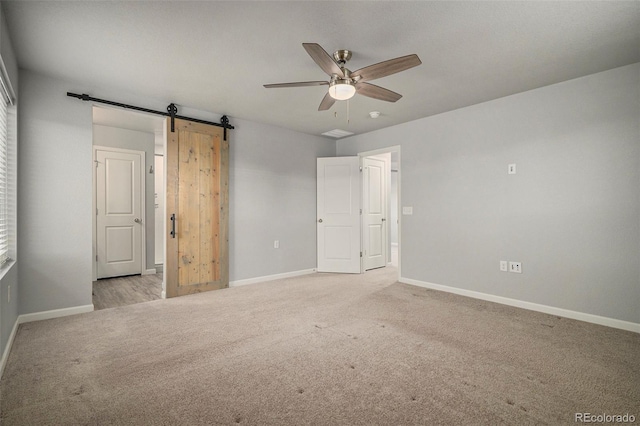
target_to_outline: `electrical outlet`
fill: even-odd
[[[500,261],[500,271],[505,272],[509,271],[508,270],[508,262],[506,261]]]
[[[522,273],[522,269],[521,264],[520,262],[509,262],[509,272],[518,273]]]
[[[274,244],[273,245],[274,249],[278,249],[279,247],[279,240],[274,240]]]

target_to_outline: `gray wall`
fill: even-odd
[[[6,266],[0,272],[0,358],[4,353],[9,337],[18,317],[18,296],[19,292],[18,267],[17,262]],[[0,6],[0,55],[8,73],[8,77],[18,98],[19,96],[17,63],[7,29],[4,13]],[[17,153],[17,147],[11,140],[15,141],[15,133],[16,107],[10,107],[8,111],[8,118],[15,123],[9,127],[9,166],[13,165],[11,160]],[[17,259],[15,235],[10,235],[9,256]],[[14,220],[14,230],[16,217],[16,199],[9,200],[9,208]],[[13,178],[8,185],[15,185],[16,169],[9,169],[9,176]],[[11,286],[11,300],[8,299],[8,286]]]
[[[24,314],[92,304],[92,172],[92,106],[66,96],[66,91],[76,89],[72,85],[28,72],[20,72],[19,130],[18,203],[18,249],[20,286],[19,313]]]
[[[413,207],[413,216],[401,216],[401,267],[403,277],[637,323],[640,317],[640,63],[600,73],[338,141],[337,155],[349,155],[393,145],[401,145],[401,204]],[[522,261],[523,274],[499,272],[499,260]],[[508,163],[517,163],[517,175],[507,175]]]
[[[232,132],[230,147],[230,273],[231,281],[255,277],[316,268],[316,157],[335,157],[335,142],[322,137],[303,134],[293,131],[242,120],[232,120],[237,129]],[[274,249],[274,240],[280,240],[280,249]]]
[[[103,146],[141,151],[145,151],[145,163],[144,167],[145,173],[145,224],[146,240],[145,244],[146,248],[146,269],[155,269],[155,196],[154,198],[155,189],[154,174],[149,173],[150,166],[153,166],[155,161],[155,134],[94,124],[93,127],[93,144]]]
[[[168,102],[138,97],[130,93],[93,87],[85,87],[22,70],[21,77],[20,132],[19,206],[19,243],[21,292],[19,310],[23,314],[91,304],[92,240],[92,121],[91,104],[67,97],[65,92],[88,93],[94,96],[164,111]],[[236,280],[315,268],[315,157],[335,155],[335,141],[232,118],[231,123],[237,127],[230,134],[230,280]],[[179,114],[203,119],[220,120],[218,115],[182,107]],[[281,249],[273,249],[273,239],[280,239]]]

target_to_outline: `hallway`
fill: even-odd
[[[155,300],[161,299],[163,273],[159,273],[148,275],[136,275],[104,279],[93,282],[93,290],[92,297],[94,309],[98,310],[123,306]]]

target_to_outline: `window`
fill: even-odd
[[[10,174],[11,166],[9,162],[10,137],[13,132],[10,132],[9,107],[13,105],[13,99],[11,87],[6,76],[4,69],[0,69],[0,265],[4,264],[9,258],[9,252],[10,246],[9,242],[12,223],[11,210],[9,207],[12,197],[12,192],[13,186],[10,180]]]
[[[7,129],[7,102],[3,96],[0,100],[0,265],[4,264],[8,259],[8,250],[9,246],[8,241],[8,210],[7,206],[8,202],[8,164],[7,160],[8,156]]]

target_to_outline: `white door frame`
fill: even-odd
[[[370,151],[361,152],[357,154],[360,158],[360,165],[364,157],[376,156],[377,155],[389,153],[397,153],[398,162],[397,187],[397,203],[398,233],[398,265],[397,269],[398,273],[397,276],[399,280],[401,276],[401,255],[402,251],[401,236],[402,235],[401,228],[402,224],[401,205],[401,146],[399,145],[392,146]],[[387,236],[389,242],[390,240],[390,226],[387,226]],[[361,226],[363,226],[364,221],[361,220]],[[361,261],[361,271],[362,269],[362,259]],[[388,196],[386,200],[390,200]]]
[[[141,151],[97,145],[93,145],[93,186],[92,190],[93,194],[92,201],[92,237],[93,241],[92,248],[92,280],[97,281],[97,262],[96,258],[97,250],[97,169],[97,151],[106,151],[126,153],[140,155],[141,159],[140,176],[141,212],[144,226],[141,226],[141,275],[145,275],[146,270],[146,188],[145,184],[146,172],[145,163],[146,165],[145,152]]]

